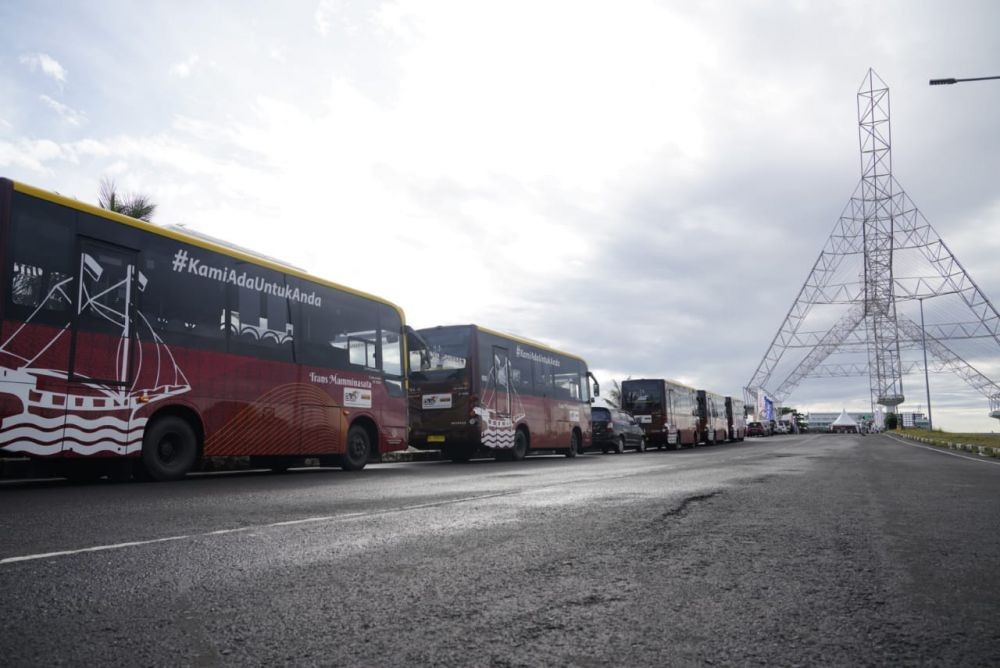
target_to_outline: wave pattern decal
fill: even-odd
[[[10,452],[37,455],[54,455],[63,452],[72,452],[82,455],[91,455],[103,452],[125,455],[141,450],[143,433],[147,418],[137,418],[130,422],[108,416],[97,418],[85,418],[75,415],[68,415],[64,418],[44,418],[28,414],[18,414],[4,419],[0,428],[0,449]]]
[[[515,430],[513,422],[510,418],[502,417],[498,418],[489,416],[490,411],[483,409],[478,409],[481,413],[483,428],[481,434],[481,441],[484,446],[492,448],[509,449],[514,447],[515,441]]]

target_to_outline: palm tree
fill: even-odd
[[[609,404],[616,408],[621,407],[622,397],[622,392],[620,384],[617,380],[612,380],[612,386],[605,401]]]
[[[157,207],[149,196],[137,193],[127,194],[119,194],[114,180],[105,176],[101,181],[98,199],[99,206],[107,210],[149,222]]]

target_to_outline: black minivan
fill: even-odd
[[[641,427],[631,415],[618,409],[601,407],[591,407],[592,429],[592,448],[599,448],[605,453],[612,451],[619,454],[624,452],[626,448],[632,448],[639,452],[645,452],[646,448],[645,434]]]

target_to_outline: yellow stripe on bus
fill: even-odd
[[[148,222],[136,219],[83,202],[12,180],[15,191],[106,219],[224,255],[271,269],[357,296],[381,303],[394,309],[400,317],[401,323],[405,326],[405,313],[399,306],[383,298],[314,276],[301,270],[223,246],[192,236],[174,230],[170,230]]]

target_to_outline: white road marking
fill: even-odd
[[[911,442],[900,438],[890,434],[882,434],[901,444],[909,446],[923,449],[940,454],[948,455],[970,461],[995,465],[1000,465],[1000,461],[989,459],[985,459],[979,456],[966,454],[961,454],[935,447]]]
[[[373,512],[359,512],[336,515],[320,516],[226,529],[215,530],[199,533],[180,535],[82,548],[10,557],[0,559],[0,565],[65,556],[143,546],[153,544],[254,531],[277,527],[282,527],[314,523],[350,520],[375,515],[409,511],[444,505],[501,497],[521,493],[521,490],[472,496],[387,509]]]

